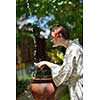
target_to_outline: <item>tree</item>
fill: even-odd
[[[51,27],[55,25],[56,24],[62,24],[69,27],[71,31],[71,38],[74,39],[72,38],[76,38],[78,37],[82,45],[83,39],[83,4],[79,1],[81,0],[25,0],[27,1],[23,0],[16,0],[16,17],[17,19],[26,12],[27,16],[31,14],[30,13],[33,15],[37,15],[38,17],[45,16],[49,14],[53,14],[55,16],[55,20],[53,22],[49,23],[49,27]],[[29,9],[28,7],[26,1],[30,2],[29,3]]]

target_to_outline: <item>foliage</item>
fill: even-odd
[[[26,89],[30,82],[29,80],[23,80],[21,81],[17,81],[16,84],[16,95],[20,94],[20,93],[24,92],[25,88]]]
[[[71,38],[74,39],[72,38],[77,38],[78,36],[78,39],[79,37],[81,44],[83,40],[82,35],[83,37],[83,6],[81,2],[80,4],[80,0],[28,0],[29,2],[29,7],[30,9],[27,8],[27,4],[25,0],[16,0],[16,19],[17,19],[25,13],[28,15],[26,16],[30,15],[30,11],[32,15],[37,15],[38,17],[45,16],[51,14],[53,14],[55,16],[55,20],[54,21],[49,23],[49,27],[51,28],[52,27],[56,24],[62,24],[69,27],[71,31]]]
[[[82,44],[83,42],[83,5],[84,4],[80,3],[80,0],[16,0],[16,20],[20,18],[23,14],[26,14],[28,17],[30,14],[34,16],[35,15],[39,18],[43,16],[50,15],[48,14],[53,14],[55,16],[55,20],[51,22],[48,23],[49,25],[50,30],[54,25],[59,24],[61,24],[65,26],[68,26],[69,30],[70,28],[71,36],[70,34],[71,39],[78,38],[79,38],[80,43]],[[60,63],[59,62],[61,63],[62,57],[61,59],[58,57],[56,51],[58,50],[52,50],[52,46],[51,46],[52,44],[50,42],[50,38],[46,40],[47,44],[47,53],[49,57],[52,61],[58,63],[56,62]],[[16,37],[17,39],[16,40],[18,44],[21,40],[23,36],[23,33],[27,34],[28,36],[32,37],[32,33],[26,32],[27,33],[20,31],[19,32],[17,28]],[[31,24],[31,27],[35,28],[36,32],[34,33],[38,33],[38,35],[34,35],[37,37],[39,34],[39,30],[40,30],[38,27],[37,29],[35,25],[32,26]],[[51,53],[53,52],[54,54]],[[28,3],[26,2],[28,1]],[[49,50],[49,54],[48,52]],[[54,58],[51,58],[52,57]]]
[[[52,62],[56,63],[61,64],[64,58],[64,55],[60,50],[56,49],[50,49],[52,50],[48,52],[48,56],[51,58],[51,62]]]

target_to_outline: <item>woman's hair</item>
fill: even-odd
[[[57,33],[59,37],[60,35],[58,34],[62,34],[62,37],[65,39],[70,39],[70,34],[68,28],[64,26],[60,25],[56,25],[52,30],[52,31],[58,28],[60,28],[59,32]]]

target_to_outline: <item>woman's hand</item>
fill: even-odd
[[[34,65],[40,68],[46,65],[47,66],[48,66],[47,63],[47,61],[42,61],[38,63],[34,63]]]
[[[50,67],[54,64],[53,63],[46,61],[42,61],[38,63],[35,63],[33,64],[39,68],[46,66]]]

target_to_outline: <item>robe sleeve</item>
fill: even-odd
[[[64,81],[68,81],[68,80],[72,73],[73,69],[73,65],[75,62],[75,65],[78,60],[80,55],[80,54],[78,49],[72,46],[71,48],[67,50],[65,56],[64,61],[62,66],[56,65],[57,66],[52,66],[52,67],[51,71],[52,69],[52,73],[55,68],[55,74],[56,72],[55,76],[53,75],[54,76],[53,79],[54,82],[56,86],[57,86],[61,85]]]

